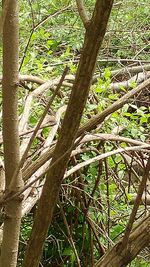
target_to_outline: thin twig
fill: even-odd
[[[16,193],[12,193],[11,191],[9,192],[4,196],[0,199],[0,205],[2,205],[7,202],[8,202],[13,199],[17,197],[22,195],[24,191],[30,187],[36,182],[41,179],[41,178],[45,173],[46,175],[47,169],[44,174],[43,172],[42,175],[37,177],[37,178],[27,185],[25,185],[23,189],[20,192]],[[66,155],[70,153],[73,149],[74,148],[79,145],[80,142],[83,137],[84,133],[79,139],[78,137],[78,140],[71,146],[70,147],[66,152],[49,166],[48,170],[49,170],[59,163]]]
[[[64,223],[66,227],[67,232],[70,245],[71,245],[73,250],[76,257],[78,267],[81,267],[80,261],[77,250],[76,249],[72,236],[70,231],[66,217],[62,206],[60,200],[58,201],[60,208],[60,209],[64,222]]]
[[[87,204],[87,212],[88,210],[88,209],[90,206],[92,199],[92,198],[94,195],[98,186],[99,186],[100,179],[102,174],[102,161],[99,161],[98,172],[97,178],[96,179],[95,184],[92,191],[91,195],[91,199],[90,197]]]
[[[126,247],[128,244],[129,237],[131,232],[132,228],[137,212],[138,209],[141,201],[143,192],[146,186],[146,184],[148,177],[150,169],[150,155],[149,158],[147,162],[147,165],[146,165],[144,174],[138,189],[138,191],[134,204],[129,220],[127,226],[125,230],[124,237],[123,237],[121,249]]]
[[[110,196],[109,183],[109,179],[108,168],[107,159],[104,159],[105,171],[106,176],[106,180],[105,184],[106,182],[107,197],[106,196],[107,200],[107,233],[109,237],[110,235],[110,198],[109,194]],[[109,247],[109,241],[108,243],[108,249]],[[105,153],[105,148],[104,151]]]
[[[70,6],[67,6],[60,10],[55,12],[54,13],[47,16],[41,21],[33,28],[32,29],[30,33],[30,35],[26,46],[23,54],[23,57],[20,64],[19,71],[20,71],[24,62],[28,48],[29,47],[32,36],[35,31],[36,30],[46,22],[50,19],[53,18],[58,15],[70,8]]]

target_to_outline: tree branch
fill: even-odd
[[[90,131],[96,128],[98,124],[102,123],[107,116],[119,109],[122,108],[125,103],[132,97],[138,93],[139,93],[143,90],[148,86],[150,85],[150,78],[148,79],[139,85],[135,88],[130,91],[122,97],[113,103],[111,106],[107,108],[99,114],[98,114],[94,116],[86,123],[82,126],[80,128],[78,132],[78,136],[84,132],[89,131]]]
[[[27,249],[24,262],[24,267],[37,267],[39,263],[43,245],[47,234],[48,229],[52,219],[53,213],[54,208],[57,201],[58,194],[65,171],[73,146],[79,126],[85,105],[86,101],[88,97],[89,90],[91,83],[100,46],[103,40],[107,25],[109,16],[113,5],[113,0],[108,0],[102,1],[97,0],[96,3],[97,12],[95,14],[93,22],[95,24],[90,24],[90,26],[86,32],[83,50],[81,57],[72,91],[69,102],[63,122],[61,132],[54,152],[52,161],[51,162],[51,166],[58,159],[66,153],[62,160],[53,166],[47,174],[46,181],[43,187],[43,191],[40,199],[39,204],[30,239]],[[70,148],[69,152],[66,151]]]
[[[90,21],[87,14],[86,8],[85,8],[83,0],[76,0],[76,2],[79,14],[81,19],[83,23],[85,28],[87,28],[90,22]]]
[[[138,225],[129,236],[128,245],[128,247],[123,247],[120,253],[120,247],[122,244],[122,240],[121,240],[111,249],[96,263],[94,267],[110,267],[114,266],[121,267],[126,266],[137,256],[139,252],[145,248],[150,242],[150,230],[149,232],[150,226],[150,216],[148,216],[148,217],[138,224]]]
[[[137,196],[135,200],[133,208],[130,216],[129,221],[125,230],[125,232],[122,242],[122,246],[123,248],[128,246],[128,241],[130,233],[132,229],[133,224],[135,219],[136,214],[140,204],[142,197],[142,193],[143,195],[144,188],[146,188],[146,184],[148,177],[150,169],[150,155],[149,158],[147,162],[147,165],[146,165],[144,174],[139,186]]]

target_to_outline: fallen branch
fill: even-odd
[[[120,82],[112,83],[110,84],[109,89],[112,90],[120,91],[121,88],[128,89],[128,88],[132,88],[134,82],[134,84],[136,83],[137,85],[141,83],[149,78],[150,78],[150,70],[149,72],[139,73],[132,77],[128,80]]]

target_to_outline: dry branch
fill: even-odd
[[[130,98],[134,96],[142,90],[144,90],[150,83],[150,79],[146,80],[148,81],[145,81],[134,89],[133,89],[122,97],[117,101],[115,102],[109,107],[103,111],[99,114],[93,117],[84,125],[80,128],[78,133],[80,134],[85,131],[87,131],[87,132],[93,129],[99,124],[103,122],[106,117],[123,106],[129,99]],[[44,154],[34,163],[29,168],[25,170],[24,174],[25,180],[29,178],[33,173],[35,171],[41,166],[48,160],[49,160],[52,155],[53,150],[51,147],[44,156]],[[135,142],[139,144],[139,141],[130,142],[133,141],[128,139],[124,140],[124,141],[135,144]],[[113,140],[117,139],[117,137],[113,137]],[[103,138],[107,137],[106,136],[105,134],[105,137],[103,135],[102,138]],[[96,139],[96,134],[95,137]]]
[[[68,67],[66,67],[58,84],[56,89],[54,93],[50,98],[48,102],[40,119],[37,124],[33,133],[32,134],[31,138],[30,138],[26,148],[24,152],[17,168],[16,169],[14,174],[12,178],[12,183],[15,180],[20,170],[23,166],[27,157],[28,153],[35,138],[39,129],[41,126],[51,106],[53,101],[61,87],[65,77],[68,71]]]
[[[68,171],[66,173],[64,176],[64,178],[66,178],[78,170],[90,164],[94,163],[98,161],[106,158],[119,153],[123,153],[129,151],[141,151],[141,150],[146,148],[150,148],[150,145],[144,145],[140,146],[136,146],[123,148],[119,148],[115,150],[108,152],[105,153],[92,158],[88,160],[78,164],[74,167],[72,168]]]
[[[120,91],[121,88],[128,89],[128,88],[132,88],[133,84],[135,84],[136,82],[137,85],[141,83],[149,78],[150,78],[150,70],[149,72],[141,73],[139,73],[132,77],[128,80],[120,82],[112,83],[110,84],[109,89],[112,90]]]

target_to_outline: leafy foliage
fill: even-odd
[[[70,241],[71,236],[80,259],[82,260],[82,266],[92,266],[93,258],[98,259],[102,254],[102,247],[104,251],[120,238],[123,233],[132,208],[130,204],[132,193],[136,192],[137,186],[132,179],[130,166],[122,155],[117,154],[102,162],[96,162],[83,168],[65,180],[62,186],[60,194],[60,201],[67,222],[67,226],[60,208],[59,203],[55,210],[52,227],[50,227],[43,251],[42,262],[43,266],[62,266],[71,267],[76,266],[76,256]],[[71,74],[75,74],[82,49],[84,30],[77,12],[75,1],[58,0],[48,1],[44,0],[28,1],[20,1],[20,72],[24,74],[33,74],[49,80],[58,77],[62,72],[65,66],[69,66]],[[122,86],[119,90],[112,90],[110,86],[112,82],[124,80],[124,75],[114,77],[111,72],[122,65],[118,59],[148,60],[149,56],[149,35],[150,31],[148,23],[149,13],[149,0],[141,1],[133,1],[115,2],[107,33],[100,51],[96,72],[99,76],[96,83],[92,84],[89,97],[82,120],[82,124],[94,115],[108,107],[128,90]],[[134,99],[121,109],[115,112],[102,124],[96,133],[112,133],[116,128],[123,136],[143,141],[147,140],[150,128],[150,110],[147,104]],[[118,142],[113,143],[109,141],[95,141],[82,147],[85,152],[76,156],[74,160],[78,163],[89,160],[97,155],[118,148]],[[29,237],[34,218],[32,211],[22,222],[20,241],[20,250],[18,266],[22,265],[22,259],[26,242]],[[29,123],[31,128],[35,127],[44,109],[47,99],[52,93],[48,91],[34,101]],[[63,97],[56,97],[52,107],[54,113],[62,105],[68,102],[69,87],[63,88]],[[20,88],[19,112],[21,116],[23,109],[23,105],[27,95],[26,89]],[[139,256],[130,266],[148,266],[148,262]],[[38,137],[33,144],[32,151],[35,155],[34,160],[38,157],[35,152],[42,146]],[[95,1],[90,0],[86,1],[87,12],[90,14]],[[42,141],[48,134],[48,128],[43,128],[41,136]],[[74,166],[75,162],[71,159],[68,165],[68,169]],[[29,83],[28,91],[35,90]],[[126,147],[125,143],[121,142],[120,147]],[[134,88],[137,83],[133,83],[129,86]],[[145,210],[141,207],[141,213]],[[124,62],[125,67],[128,61]]]

